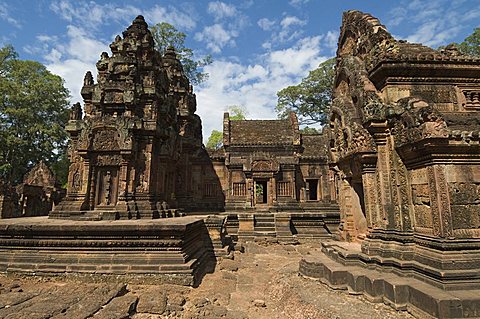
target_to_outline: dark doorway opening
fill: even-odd
[[[352,185],[354,190],[357,194],[360,202],[360,207],[363,215],[366,217],[366,210],[365,206],[364,193],[363,186],[362,182],[353,182]]]
[[[267,204],[268,200],[268,196],[267,181],[256,181],[256,190],[255,188],[256,196],[256,203],[259,204]]]
[[[310,179],[312,180],[307,180],[308,188],[308,200],[318,200],[318,180],[316,179]]]

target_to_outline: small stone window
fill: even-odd
[[[233,183],[233,196],[246,196],[246,184],[244,183]]]
[[[277,182],[277,196],[282,197],[290,197],[291,195],[291,183],[289,182]]]
[[[217,193],[217,184],[213,183],[206,183],[204,186],[204,197],[216,197]]]

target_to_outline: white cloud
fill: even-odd
[[[123,24],[131,22],[136,15],[144,15],[146,20],[151,24],[162,22],[166,22],[175,26],[176,28],[190,30],[196,27],[196,22],[190,12],[183,12],[172,6],[164,7],[157,5],[147,9],[142,10],[132,5],[127,5],[121,6],[110,3],[104,4],[100,4],[93,2],[74,2],[70,0],[58,0],[51,3],[50,9],[67,21],[73,24],[81,24],[83,28],[90,30],[96,30],[103,26],[113,22]]]
[[[108,48],[107,43],[104,43],[88,36],[86,32],[81,28],[69,25],[71,26],[67,26],[67,35],[69,38],[69,42],[65,49],[68,56],[79,60],[85,62],[94,63],[100,58],[100,53]]]
[[[261,18],[263,19],[259,19],[257,22],[258,25],[262,30],[267,31],[271,30],[273,26],[274,26],[276,22],[274,20],[270,20],[267,18]]]
[[[298,40],[291,48],[269,52],[259,56],[256,63],[247,65],[241,63],[222,60],[215,61],[204,69],[210,74],[208,81],[196,89],[198,108],[197,113],[202,117],[204,132],[204,140],[206,141],[212,129],[221,130],[223,112],[230,105],[244,105],[251,119],[276,119],[275,107],[277,99],[276,93],[281,89],[287,86],[299,83],[302,77],[306,77],[307,73],[328,58],[320,54],[322,36],[315,37],[308,37]]]
[[[65,81],[66,87],[70,90],[71,98],[71,103],[79,102],[83,102],[80,92],[83,82],[84,75],[87,70],[91,70],[94,75],[96,73],[94,67],[91,63],[84,62],[80,60],[76,59],[67,59],[65,60],[58,60],[55,62],[46,65],[47,69],[53,73],[58,75],[62,77]]]
[[[72,25],[68,25],[66,34],[64,38],[60,38],[56,36],[43,35],[38,35],[37,40],[41,43],[35,49],[41,52],[46,62],[47,69],[56,74],[60,75],[65,81],[65,85],[70,91],[72,103],[77,102],[82,102],[80,92],[85,72],[89,70],[95,75],[96,68],[95,64],[98,60],[102,51],[108,51],[108,44],[99,40],[87,33],[87,31],[77,26]]]
[[[311,0],[290,0],[289,3],[291,5],[295,7],[299,7],[308,3]]]
[[[275,45],[282,45],[293,41],[298,39],[302,36],[304,32],[301,28],[307,24],[307,20],[303,20],[295,16],[287,16],[289,15],[283,17],[283,18],[277,26],[274,21],[271,21],[265,18],[259,20],[258,23],[261,28],[265,30],[273,30],[272,34],[269,40],[262,44],[263,49],[271,49]]]
[[[413,1],[404,1],[397,7],[393,8],[390,12],[390,19],[386,25],[390,27],[395,27],[403,23],[407,23],[414,26],[415,31],[411,34],[401,37],[410,42],[421,43],[428,46],[436,46],[448,44],[465,29],[466,22],[480,18],[480,8],[472,9],[463,5],[464,0],[439,0],[433,1],[415,0]]]
[[[20,22],[14,18],[13,18],[9,8],[6,3],[0,2],[0,19],[3,20],[17,28],[21,28],[22,27]]]
[[[216,2],[212,2],[208,3],[208,5],[207,12],[212,15],[214,16],[215,21],[218,21],[222,19],[230,17],[234,17],[237,13],[235,6],[218,1],[214,1]]]
[[[339,32],[337,31],[328,31],[326,35],[325,36],[326,47],[330,49],[333,52],[335,52],[337,48],[337,44],[339,36]]]
[[[41,35],[37,35],[36,38],[38,40],[41,42],[57,42],[58,40],[58,36],[54,36],[42,34]]]
[[[220,53],[223,47],[227,45],[234,46],[235,42],[234,38],[238,36],[238,32],[234,30],[225,30],[221,24],[215,24],[210,26],[205,27],[202,32],[199,32],[194,35],[195,40],[206,43],[207,48],[211,49],[213,53]]]
[[[285,29],[289,28],[294,25],[303,26],[307,23],[306,22],[305,20],[302,20],[295,16],[286,16],[280,23],[281,27]]]
[[[213,25],[205,26],[202,31],[196,33],[194,39],[200,42],[205,42],[208,49],[209,49],[214,53],[220,53],[225,46],[235,47],[236,43],[235,38],[239,37],[240,31],[248,24],[248,18],[233,5],[218,1],[208,3],[207,12],[214,17],[215,23]]]
[[[146,10],[143,14],[146,20],[151,24],[155,24],[161,22],[166,22],[171,24],[178,29],[182,29],[191,30],[196,27],[196,22],[193,18],[194,15],[188,12],[179,11],[179,10],[173,7],[166,8],[155,5],[151,10]]]

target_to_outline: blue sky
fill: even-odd
[[[33,59],[45,64],[49,70],[63,77],[71,92],[72,102],[82,101],[79,93],[86,70],[96,71],[95,64],[102,51],[109,51],[108,46],[117,34],[122,32],[138,14],[143,14],[150,25],[165,20],[187,34],[187,46],[193,49],[199,57],[210,53],[215,61],[204,70],[210,74],[209,80],[196,88],[198,113],[202,117],[205,141],[212,129],[221,130],[223,111],[230,105],[242,105],[247,109],[248,118],[275,119],[276,92],[289,85],[296,84],[321,62],[334,55],[343,11],[355,9],[368,12],[379,19],[395,37],[435,47],[453,42],[460,42],[476,28],[480,19],[480,0],[427,0],[397,1],[375,0],[293,0],[185,1],[141,0],[119,1],[39,0],[0,0],[0,45],[12,44],[22,59]]]

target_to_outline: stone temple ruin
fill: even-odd
[[[226,254],[237,243],[253,240],[293,243],[306,239],[321,242],[323,251],[301,260],[298,271],[304,276],[320,279],[333,288],[346,289],[422,317],[478,317],[480,313],[480,102],[480,59],[462,55],[452,46],[439,50],[394,39],[376,18],[358,11],[349,11],[344,14],[339,40],[333,102],[330,113],[330,125],[319,135],[301,135],[295,113],[285,120],[232,120],[225,113],[223,125],[223,148],[209,153],[202,146],[201,120],[196,113],[195,95],[172,48],[162,55],[154,49],[153,39],[142,16],[137,17],[129,28],[110,45],[112,55],[103,52],[97,64],[97,84],[90,72],[86,73],[82,90],[85,114],[80,103],[73,106],[67,129],[71,137],[69,177],[66,196],[49,214],[49,218],[0,220],[0,271],[33,274],[125,277],[174,282],[189,285],[196,285],[218,256]]]

